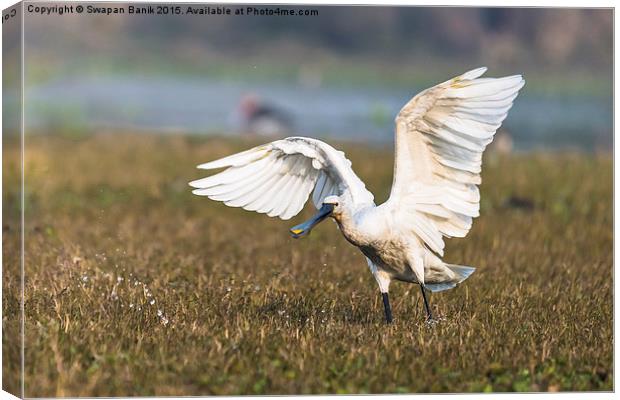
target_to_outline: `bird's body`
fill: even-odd
[[[475,270],[471,267],[448,264],[442,260],[444,246],[443,237],[464,237],[471,227],[472,219],[478,216],[480,176],[482,153],[505,117],[523,83],[520,75],[497,79],[478,78],[487,69],[479,68],[424,91],[405,105],[396,118],[396,147],[394,177],[390,198],[378,207],[372,195],[354,172],[349,161],[342,152],[319,140],[300,137],[286,138],[199,166],[204,169],[229,168],[221,173],[191,182],[195,193],[229,205],[288,219],[300,212],[311,193],[313,203],[319,211],[312,219],[291,229],[294,238],[303,236],[325,218],[332,216],[346,239],[363,253],[382,293],[388,322],[392,320],[387,292],[392,279],[421,285],[427,313],[431,316],[424,290],[439,291],[452,288],[465,279]]]
[[[393,209],[393,203],[387,202],[377,207],[374,203],[350,213],[345,213],[334,216],[339,228],[346,240],[358,248],[366,257],[369,268],[383,289],[387,292],[390,280],[396,280],[412,283],[422,283],[432,291],[444,290],[458,283],[465,278],[454,271],[452,265],[445,263],[424,245],[423,241],[416,235],[411,235],[399,220],[399,213]]]

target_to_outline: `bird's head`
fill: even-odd
[[[337,217],[340,213],[340,200],[338,196],[327,196],[323,201],[322,206],[314,216],[301,224],[294,226],[289,230],[294,238],[299,238],[308,234],[317,225],[328,217],[330,216]]]

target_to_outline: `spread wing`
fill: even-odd
[[[443,237],[464,237],[470,230],[473,218],[479,215],[479,190],[482,154],[506,116],[524,82],[520,75],[498,78],[480,78],[487,68],[478,68],[419,93],[402,108],[396,118],[396,148],[393,186],[387,205],[392,206],[401,227],[412,230],[431,250],[443,256]]]
[[[356,176],[351,167],[351,163],[342,152],[319,140],[301,137],[290,137],[250,149],[224,158],[199,165],[200,169],[214,169],[227,168],[223,171],[208,177],[190,182],[194,194],[208,197],[232,207],[239,207],[287,220],[298,214],[302,209],[312,191],[312,199],[316,208],[320,208],[325,197],[332,195],[347,195],[355,203],[373,202],[373,195],[366,190],[362,181]]]

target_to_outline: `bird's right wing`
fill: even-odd
[[[386,204],[392,208],[396,221],[405,229],[410,229],[433,251],[442,255],[444,246],[443,237],[464,237],[469,230],[473,219],[479,215],[479,190],[482,154],[505,118],[524,82],[520,75],[498,78],[480,78],[487,68],[478,68],[419,93],[404,106],[396,118],[396,147],[394,177],[390,198]]]
[[[316,209],[320,208],[326,196],[348,194],[354,203],[372,203],[373,195],[366,190],[362,181],[356,176],[351,167],[351,163],[342,152],[319,140],[301,137],[290,137],[247,150],[224,158],[199,165],[200,169],[213,169],[228,168],[220,173],[190,182],[194,194],[208,197],[232,207],[239,207],[287,220],[299,213],[314,189],[312,199]]]

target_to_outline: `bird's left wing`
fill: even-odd
[[[506,116],[524,82],[520,75],[498,78],[480,78],[487,68],[478,68],[424,91],[417,95],[404,106],[396,117],[396,148],[393,185],[390,196],[386,204],[391,207],[400,227],[412,230],[431,249],[442,256],[444,246],[443,237],[464,237],[471,227],[472,218],[479,216],[479,190],[482,154]]]
[[[213,200],[220,201],[231,207],[239,207],[287,220],[298,214],[302,209],[310,194],[314,190],[312,198],[315,208],[320,208],[325,197],[347,193],[354,203],[365,203],[374,201],[372,194],[366,190],[362,181],[356,176],[351,167],[351,163],[342,152],[319,140],[302,137],[290,137],[260,146],[217,160],[199,165],[201,169],[227,169],[217,174],[190,182],[194,194],[208,197]]]

